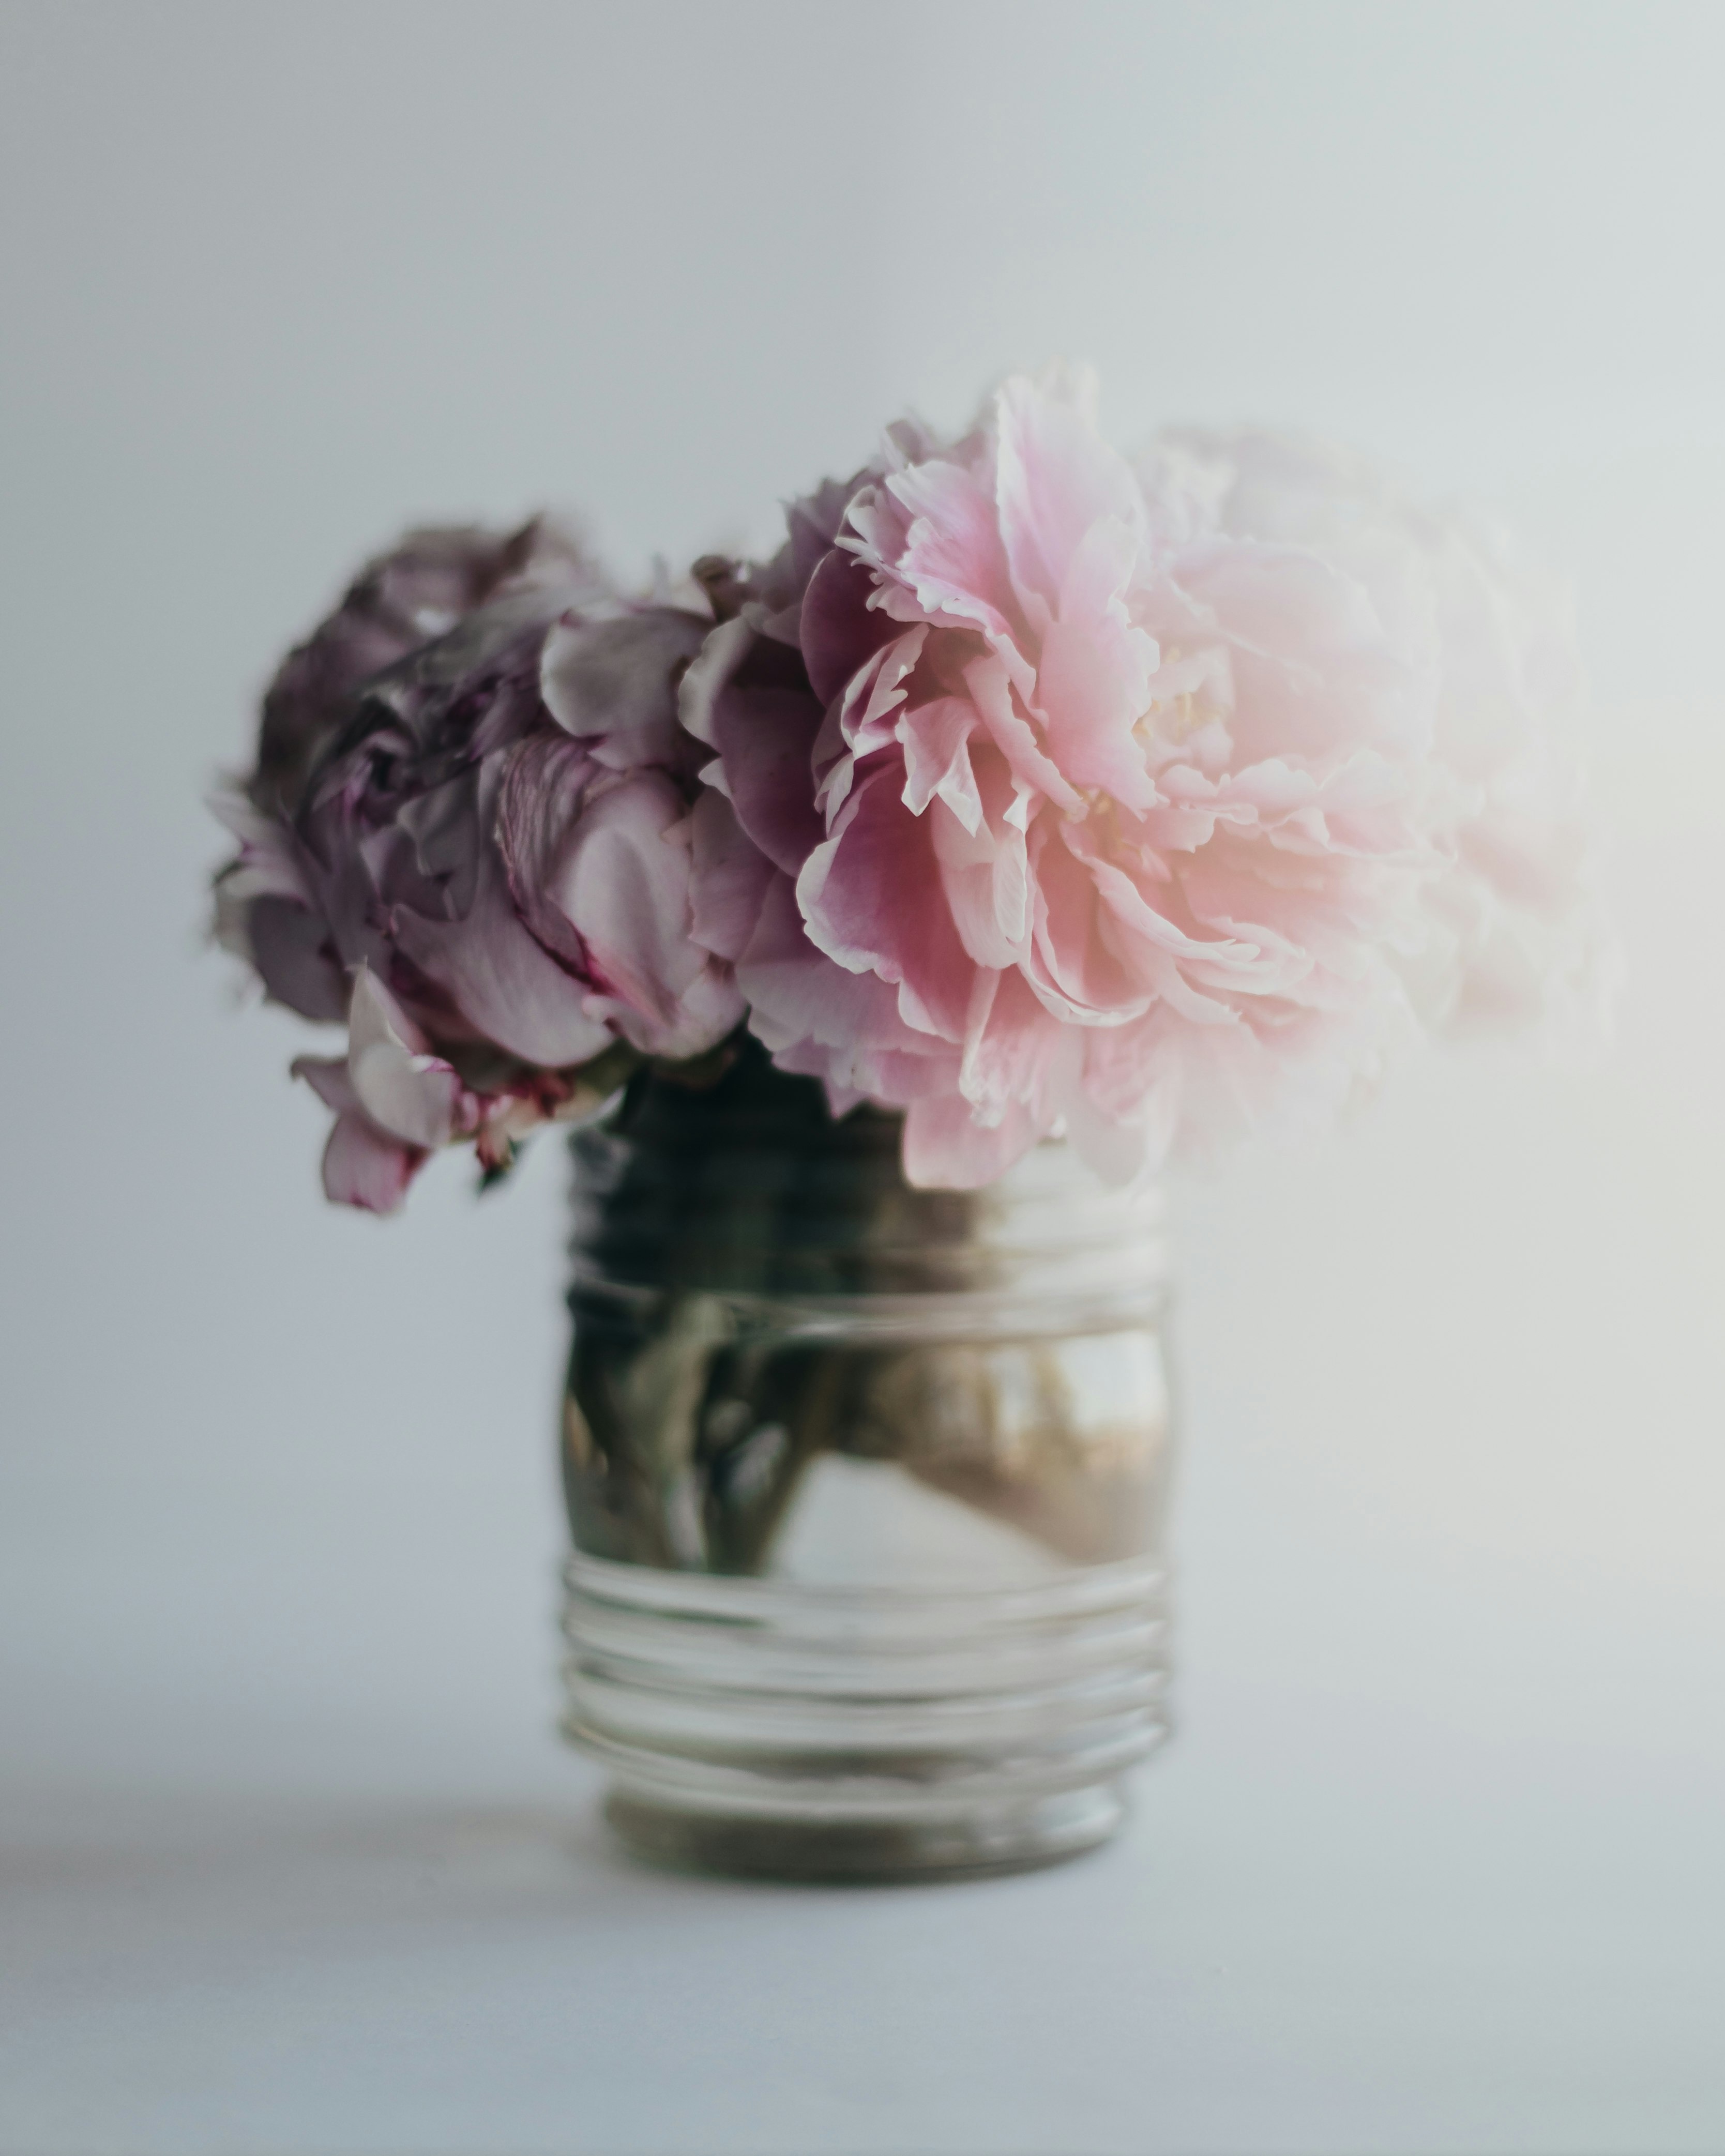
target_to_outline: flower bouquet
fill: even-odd
[[[434,1151],[470,1144],[490,1183],[541,1124],[574,1127],[573,1348],[565,1402],[569,1732],[609,1768],[612,1819],[636,1845],[680,1861],[870,1876],[1028,1863],[1092,1844],[1118,1820],[1120,1775],[1165,1729],[1163,1531],[1169,1451],[1158,1170],[1261,1122],[1330,1115],[1370,1086],[1404,1040],[1512,1021],[1579,1031],[1598,1009],[1604,976],[1561,726],[1579,682],[1562,603],[1494,531],[1414,505],[1351,455],[1266,434],[1168,434],[1127,458],[1098,432],[1090,377],[1065,368],[1006,382],[957,440],[901,422],[864,469],[789,505],[785,544],[765,563],[704,557],[681,583],[627,595],[556,526],[418,531],[369,566],[268,690],[253,773],[218,803],[239,850],[216,880],[217,931],[278,1003],[347,1029],[347,1052],[294,1065],[334,1115],[322,1172],[331,1199],[388,1213]]]

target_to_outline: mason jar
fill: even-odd
[[[969,1193],[912,1189],[901,1174],[899,1119],[865,1106],[834,1119],[814,1081],[778,1073],[752,1043],[706,1088],[643,1073],[607,1119],[574,1135],[573,1344],[563,1412],[562,1460],[572,1548],[567,1570],[567,1734],[607,1770],[611,1824],[642,1855],[684,1866],[783,1876],[882,1878],[1017,1868],[1069,1856],[1106,1839],[1122,1818],[1122,1778],[1163,1739],[1168,1656],[1164,1541],[1172,1430],[1163,1332],[1167,1276],[1160,1191],[1105,1188],[1060,1142],[1040,1144],[993,1187]]]

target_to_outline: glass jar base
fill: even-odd
[[[1117,1784],[1076,1790],[981,1815],[918,1821],[794,1820],[682,1810],[616,1790],[607,1799],[603,1815],[627,1848],[649,1863],[672,1869],[783,1881],[835,1884],[911,1883],[988,1876],[1045,1867],[1087,1852],[1112,1837],[1126,1815],[1125,1801]]]
[[[1149,1562],[1063,1570],[1031,1587],[968,1590],[839,1588],[664,1571],[575,1554],[567,1567],[566,1735],[606,1770],[612,1825],[643,1856],[686,1867],[782,1878],[884,1880],[1008,1871],[1057,1861],[1105,1840],[1122,1818],[1122,1777],[1166,1737],[1166,1625],[1163,1573]]]

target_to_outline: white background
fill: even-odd
[[[1725,1636],[1721,1078],[1725,1067],[1725,161],[1719,11],[1652,6],[424,4],[23,6],[0,15],[0,842],[5,1288],[0,1301],[0,2149],[24,2152],[916,2152],[1702,2151],[1725,2142]],[[670,1881],[611,1856],[592,1816],[593,1782],[552,1738],[562,1161],[542,1145],[511,1194],[475,1204],[463,1166],[441,1163],[388,1226],[321,1207],[321,1111],[285,1075],[303,1029],[236,1002],[230,966],[202,947],[203,880],[222,845],[199,804],[279,650],[407,518],[573,506],[621,567],[771,536],[777,500],[855,461],[902,406],[956,423],[998,372],[1060,352],[1101,366],[1111,429],[1263,417],[1340,434],[1519,517],[1575,579],[1595,697],[1590,746],[1630,973],[1615,1050],[1579,1074],[1502,1052],[1442,1055],[1406,1070],[1357,1130],[1181,1188],[1183,1727],[1117,1848],[1069,1871],[985,1887],[853,1895]]]

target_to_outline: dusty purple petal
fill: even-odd
[[[541,694],[551,715],[570,736],[587,741],[599,760],[619,768],[645,762],[670,764],[684,758],[683,742],[675,721],[680,679],[711,630],[710,621],[677,608],[649,608],[614,619],[588,621],[569,618],[554,625],[546,640],[540,672]]]
[[[587,597],[600,588],[597,574],[574,541],[547,520],[536,519],[511,532],[494,532],[471,526],[429,527],[411,531],[362,570],[332,614],[285,660],[264,698],[253,798],[270,812],[292,808],[322,746],[341,724],[357,690],[371,678],[447,631],[502,592],[524,585],[544,586]]]
[[[846,551],[834,547],[821,558],[801,599],[798,640],[814,692],[823,707],[836,698],[847,681],[880,646],[898,633],[898,625],[868,604],[874,583],[866,567]]]
[[[566,740],[526,743],[512,761],[503,784],[499,815],[500,841],[522,923],[588,989],[583,1009],[649,1054],[691,1055],[715,1045],[742,1017],[742,1005],[728,970],[693,933],[691,824],[684,793],[670,775],[658,768],[596,772],[580,745]]]
[[[774,865],[793,875],[825,834],[815,805],[812,755],[824,714],[807,690],[737,680],[715,701],[714,724],[728,793],[742,829]]]
[[[450,925],[404,913],[397,921],[397,936],[401,949],[449,996],[475,1033],[529,1062],[554,1070],[579,1064],[600,1052],[612,1037],[606,1027],[587,1014],[588,985],[571,976],[524,927],[512,904],[502,864],[487,850],[473,909],[465,920]]]
[[[708,789],[696,803],[691,815],[691,932],[697,942],[713,955],[734,963],[747,945],[761,913],[769,881],[777,874],[772,863],[744,834],[730,803],[721,794]]]
[[[316,914],[294,901],[266,896],[251,901],[245,925],[250,957],[268,996],[309,1019],[322,1023],[339,1022],[345,1014],[348,979],[331,947],[326,926]]]

